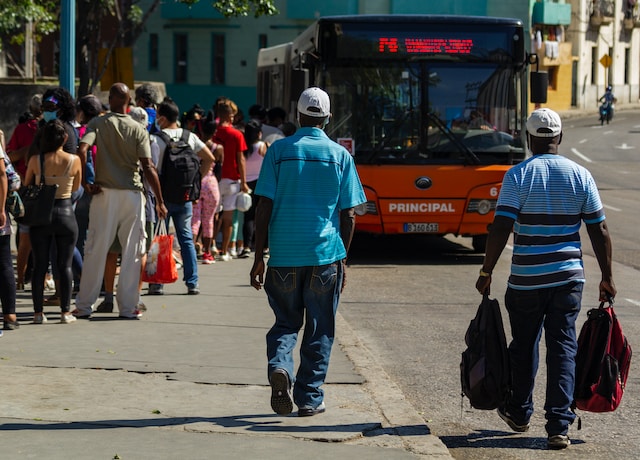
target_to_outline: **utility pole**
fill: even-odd
[[[59,77],[61,86],[69,91],[74,98],[75,96],[75,44],[76,40],[75,35],[75,21],[76,9],[75,0],[62,0],[61,7],[61,25],[60,29],[61,35],[60,64],[59,62],[60,73]]]
[[[24,44],[25,54],[25,77],[31,79],[35,82],[35,69],[33,64],[34,62],[34,36],[33,23],[30,19],[25,26],[25,40]]]

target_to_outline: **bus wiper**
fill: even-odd
[[[401,117],[401,118],[394,123],[391,133],[385,136],[376,148],[372,152],[367,160],[368,162],[372,162],[376,158],[377,158],[386,146],[389,141],[394,138],[395,135],[399,133],[405,122],[409,117],[413,110],[407,110]]]
[[[428,117],[438,128],[442,132],[446,135],[449,140],[454,144],[470,159],[473,164],[480,164],[480,160],[476,154],[466,145],[456,137],[450,129],[443,123],[441,119],[432,112],[428,112]]]

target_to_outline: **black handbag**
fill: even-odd
[[[24,207],[24,215],[16,220],[20,223],[32,227],[51,225],[52,220],[55,197],[58,186],[57,184],[45,185],[44,164],[44,155],[40,153],[40,161],[41,171],[39,184],[33,184],[21,187],[19,193],[21,199]]]

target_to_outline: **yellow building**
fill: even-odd
[[[573,67],[572,43],[567,41],[566,28],[571,22],[571,5],[567,4],[548,1],[537,1],[532,7],[531,41],[532,50],[537,56],[539,64],[539,70],[548,72],[549,87],[546,106],[558,111],[562,111],[570,109],[572,105]]]

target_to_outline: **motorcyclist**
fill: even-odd
[[[602,104],[600,111],[601,113],[601,122],[604,116],[602,111],[609,112],[607,117],[609,121],[613,118],[614,104],[617,101],[612,91],[612,86],[608,85],[605,93],[599,100]]]

